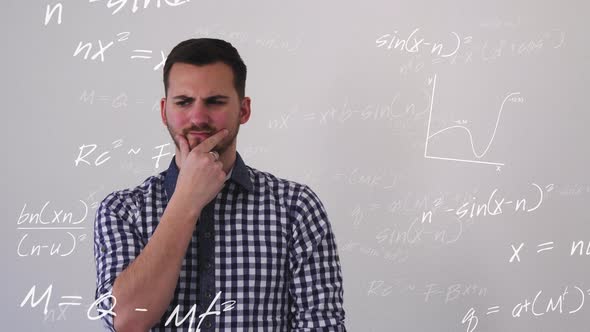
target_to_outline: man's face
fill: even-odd
[[[221,62],[202,66],[197,66],[184,63],[176,63],[170,68],[167,98],[162,98],[161,105],[161,111],[162,119],[175,143],[177,151],[179,151],[179,145],[175,136],[180,133],[188,140],[190,151],[211,135],[225,128],[229,129],[228,135],[213,149],[222,155],[227,151],[234,152],[236,138],[240,124],[247,122],[250,114],[250,99],[246,96],[241,104],[233,83],[233,72],[229,66]]]

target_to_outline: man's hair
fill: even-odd
[[[238,52],[230,43],[223,40],[210,38],[201,38],[197,39],[189,39],[181,42],[174,47],[167,58],[164,66],[163,77],[165,92],[166,97],[169,84],[169,75],[171,67],[175,63],[185,63],[200,66],[221,62],[231,67],[234,79],[234,86],[241,102],[245,95],[245,84],[247,72],[247,68]]]

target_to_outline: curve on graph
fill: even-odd
[[[454,126],[448,127],[438,131],[427,137],[428,140],[435,136],[444,132],[448,130],[457,128],[465,130],[469,136],[472,151],[475,157],[479,159],[483,157],[487,152],[491,146],[498,128],[499,122],[506,102],[512,97],[520,94],[520,92],[513,92],[506,96],[503,101],[499,110],[493,133],[489,141],[487,146],[484,151],[479,155],[475,150],[473,137],[470,130],[464,126]]]

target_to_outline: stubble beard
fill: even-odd
[[[211,150],[217,152],[221,155],[226,152],[229,147],[233,144],[236,139],[239,129],[240,125],[238,121],[235,134],[231,137],[226,137]],[[166,127],[175,145],[177,150],[180,151],[180,148],[178,142],[175,138],[175,136],[169,126]],[[200,139],[197,140],[194,146],[192,146],[189,138],[185,135],[183,135],[187,140],[189,144],[189,152],[199,145],[203,141]]]

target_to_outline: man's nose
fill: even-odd
[[[209,118],[210,114],[209,113],[209,107],[203,102],[199,100],[197,100],[192,106],[190,110],[189,111],[189,120],[193,123],[197,125],[199,125],[204,124],[202,123],[208,124],[210,119]]]

